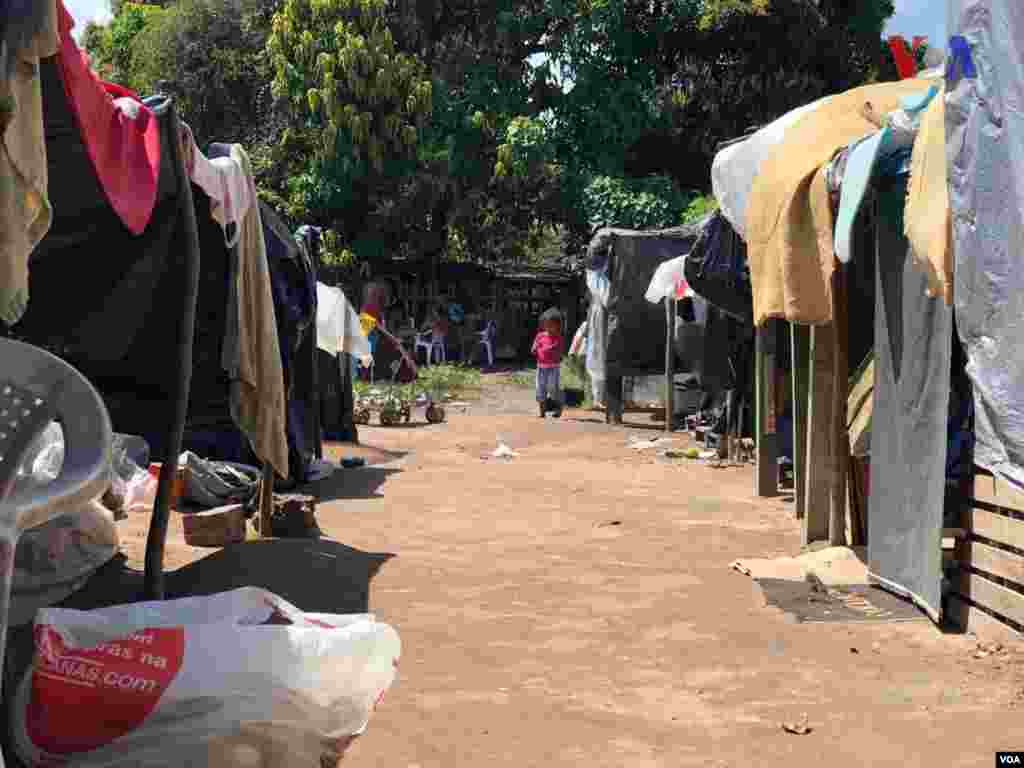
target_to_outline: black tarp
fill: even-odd
[[[90,161],[63,86],[56,58],[39,62],[49,181],[48,196],[54,212],[50,231],[31,255],[29,276],[30,300],[24,317],[8,334],[56,353],[88,377],[106,401],[115,431],[147,435],[153,460],[162,461],[180,450],[191,381],[194,316],[200,258],[191,188],[181,158],[179,139],[180,125],[171,101],[159,98],[146,100],[159,127],[161,162],[154,210],[146,230],[139,236],[131,235],[109,204]],[[166,461],[159,482],[146,546],[144,592],[145,599],[163,598],[163,556],[174,467]]]
[[[665,365],[665,313],[662,305],[649,303],[644,296],[660,263],[687,253],[699,235],[699,229],[694,226],[666,230],[642,231],[606,228],[598,231],[590,243],[588,268],[605,272],[609,282],[608,299],[606,307],[605,368],[607,378],[664,374]]]
[[[150,223],[141,235],[133,236],[108,204],[79,135],[77,123],[67,102],[56,61],[51,59],[40,63],[50,184],[49,197],[54,213],[51,230],[33,253],[30,265],[30,298],[27,312],[11,334],[53,351],[83,372],[104,396],[116,431],[146,435],[155,461],[164,460],[176,394],[181,386],[178,356],[183,325],[183,298],[191,291],[188,261],[199,259],[194,230],[190,229],[184,202],[191,203],[189,184],[183,184],[174,163],[178,151],[173,146],[178,123],[167,102],[151,105],[160,124],[161,163],[156,204]]]
[[[941,614],[941,538],[944,505],[953,318],[943,299],[926,296],[927,279],[908,256],[908,243],[902,232],[906,179],[882,180],[878,190],[878,247],[876,263],[875,364],[874,410],[872,419],[868,549],[869,573],[873,580],[914,601],[938,621]]]
[[[722,214],[717,211],[704,225],[700,235],[686,259],[684,269],[686,279],[690,287],[705,300],[747,325],[753,325],[752,288],[747,264],[745,244]]]

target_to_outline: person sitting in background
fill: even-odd
[[[440,306],[436,308],[434,316],[431,323],[430,329],[434,341],[442,341],[447,337],[449,330],[449,321],[444,307]]]

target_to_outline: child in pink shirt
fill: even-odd
[[[539,406],[539,417],[545,418],[547,401],[553,401],[555,405],[554,415],[557,419],[562,414],[562,394],[560,384],[560,368],[563,349],[563,339],[561,333],[561,323],[559,319],[549,317],[541,321],[541,329],[535,338],[532,347],[532,352],[537,360],[536,395]]]

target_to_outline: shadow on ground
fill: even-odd
[[[370,583],[384,564],[395,555],[388,553],[368,553],[327,538],[314,539],[283,539],[250,541],[214,551],[209,555],[182,568],[164,574],[167,599],[195,595],[207,595],[247,586],[264,587],[305,611],[343,614],[368,612]],[[138,601],[142,595],[143,573],[129,567],[124,557],[119,555],[91,577],[84,587],[61,603],[60,607],[85,610]]]
[[[305,611],[311,612],[345,614],[368,612],[370,583],[384,564],[395,555],[388,553],[367,553],[327,538],[315,539],[286,539],[247,542],[225,548],[168,575],[168,592],[175,596],[211,594],[244,586],[261,587],[276,594]]]
[[[350,469],[340,469],[322,480],[302,486],[302,493],[314,496],[320,504],[339,500],[381,498],[385,495],[379,491],[390,476],[403,471],[400,469],[368,465],[363,467]]]

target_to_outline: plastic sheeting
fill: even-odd
[[[967,46],[950,46],[954,53],[948,69],[946,123],[954,263],[954,290],[957,325],[968,359],[967,371],[973,385],[977,437],[975,463],[1014,482],[1024,486],[1024,347],[1024,218],[1024,77],[1024,5],[1017,0],[949,0],[949,34],[965,39]]]
[[[786,132],[804,115],[814,110],[831,97],[825,98],[803,106],[784,115],[772,123],[759,130],[746,140],[726,147],[717,154],[712,164],[712,179],[713,193],[720,206],[721,212],[740,236],[745,238],[747,209],[750,192],[763,160],[784,140]]]
[[[686,283],[684,271],[687,256],[685,254],[666,261],[659,265],[653,277],[645,294],[645,299],[652,304],[657,304],[667,297],[678,299],[685,298],[692,298],[697,295]]]
[[[903,230],[905,179],[883,181],[878,191],[878,253],[876,274],[874,431],[871,435],[871,475],[868,524],[869,575],[873,581],[913,601],[938,622],[941,616],[941,553],[953,323],[952,311],[942,299],[925,296],[926,276],[913,265]]]

